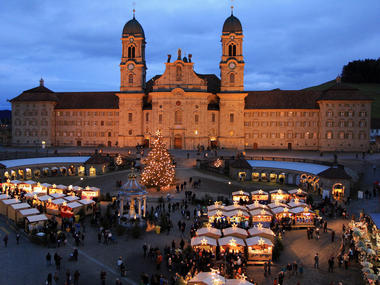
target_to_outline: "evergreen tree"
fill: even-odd
[[[150,187],[156,187],[158,192],[162,188],[168,187],[173,183],[175,174],[175,168],[172,162],[170,155],[163,142],[161,133],[157,130],[156,136],[153,141],[152,148],[147,157],[145,161],[145,166],[141,175],[141,181],[145,186]]]

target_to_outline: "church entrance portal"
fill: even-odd
[[[180,137],[175,137],[174,140],[174,148],[177,149],[182,149],[182,138]]]

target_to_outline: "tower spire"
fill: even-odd
[[[231,16],[233,16],[234,5],[233,4],[234,0],[231,0],[231,8],[230,6],[231,10]]]
[[[136,12],[135,8],[136,4],[137,3],[133,2],[133,19],[135,19],[135,10]]]

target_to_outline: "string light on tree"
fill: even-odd
[[[153,187],[157,188],[157,191],[168,187],[173,183],[175,174],[175,167],[172,162],[170,155],[165,145],[162,140],[162,136],[160,131],[157,131],[154,139],[152,143],[152,148],[145,160],[145,166],[141,175],[141,183],[148,187]]]

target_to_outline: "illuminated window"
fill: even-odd
[[[328,139],[332,139],[333,137],[333,133],[330,131],[329,130],[326,134],[326,138]]]

